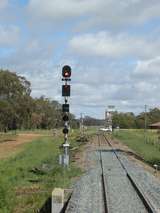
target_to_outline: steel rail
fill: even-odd
[[[104,202],[104,207],[105,213],[109,213],[109,211],[107,199],[107,190],[105,184],[104,170],[103,165],[102,156],[102,152],[103,151],[99,150],[100,158],[100,162],[102,174],[101,173],[102,183],[103,192]],[[101,146],[100,142],[100,138],[98,134],[98,138],[99,148]]]
[[[146,209],[149,213],[157,213],[157,211],[153,205],[151,203],[148,198],[144,194],[142,189],[140,189],[140,186],[138,186],[129,173],[124,165],[122,161],[118,155],[115,149],[106,136],[103,133],[103,138],[104,136],[105,140],[110,147],[111,147],[113,152],[118,160],[123,169],[125,170],[127,178],[128,178],[131,184],[137,193],[139,197],[143,203]]]

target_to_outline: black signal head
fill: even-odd
[[[70,85],[62,85],[62,96],[65,97],[69,97],[70,95]]]
[[[66,113],[63,117],[63,121],[65,122],[69,121],[69,117]]]
[[[69,104],[63,104],[62,106],[62,110],[64,113],[69,112]]]
[[[66,126],[63,130],[63,134],[68,134],[69,131],[67,127]]]
[[[67,65],[65,65],[62,69],[62,76],[65,78],[70,78],[71,76],[71,67]]]

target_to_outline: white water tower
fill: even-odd
[[[105,112],[105,127],[107,130],[112,132],[112,117],[113,113],[115,110],[115,106],[111,105],[110,104]]]

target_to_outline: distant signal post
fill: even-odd
[[[61,154],[60,160],[61,158],[60,162],[62,165],[67,166],[69,165],[69,148],[70,146],[68,141],[69,125],[69,117],[70,107],[68,103],[68,100],[71,94],[71,85],[70,87],[69,83],[71,80],[71,67],[67,65],[65,65],[62,69],[62,83],[63,81],[62,90],[62,97],[64,97],[64,104],[62,106],[63,118],[64,126],[63,130],[64,138],[64,142],[63,146],[64,152],[62,156]]]

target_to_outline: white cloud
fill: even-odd
[[[10,25],[11,26],[6,26],[0,25],[0,45],[3,46],[11,46],[9,45],[13,46],[17,43],[20,36],[20,31],[18,26]]]
[[[10,69],[8,70],[13,71],[22,76],[24,76],[31,82],[32,94],[34,97],[38,97],[42,95],[44,95],[49,98],[58,99],[61,94],[61,92],[59,92],[60,87],[59,83],[61,83],[61,67],[57,67],[57,64],[54,64],[54,44],[37,39],[29,39],[24,43],[17,45],[16,49],[9,56],[1,58],[0,59],[1,68],[6,69]]]
[[[74,69],[76,73],[73,79],[71,102],[71,106],[73,106],[74,113],[81,112],[86,112],[91,115],[94,116],[98,115],[102,117],[104,111],[107,106],[111,104],[115,105],[117,110],[127,111],[140,112],[144,110],[144,105],[147,104],[151,108],[159,105],[160,93],[158,92],[160,89],[159,78],[160,72],[158,72],[159,63],[160,59],[157,58],[157,60],[153,59],[146,60],[141,62],[141,67],[139,66],[140,62],[138,62],[136,66],[132,68],[128,67],[128,71],[124,72],[127,68],[124,64],[119,62],[115,62],[115,66],[120,68],[116,71],[114,65],[113,68],[109,62],[106,67],[98,66],[99,65],[94,66],[94,61],[90,67],[82,65]],[[146,67],[146,63],[148,65],[145,71],[141,68]],[[149,76],[148,78],[146,72],[149,72]],[[124,71],[119,71],[124,69]]]
[[[97,33],[84,34],[77,36],[73,37],[70,42],[70,46],[72,50],[76,53],[81,55],[96,56],[103,56],[111,58],[122,58],[126,57],[139,58],[150,58],[158,55],[159,54],[160,44],[160,40],[158,40],[152,41],[151,39],[147,39],[142,37],[135,37],[131,36],[128,34],[121,33],[117,35],[115,34],[111,34],[107,32],[99,32]]]
[[[160,1],[140,0],[68,0],[29,0],[25,7],[20,4],[11,5],[7,8],[7,12],[1,12],[1,18],[3,25],[0,25],[0,46],[3,47],[1,52],[0,63],[2,67],[7,68],[27,77],[32,82],[33,96],[45,95],[63,102],[61,98],[61,69],[64,63],[73,65],[71,97],[70,101],[72,110],[77,114],[81,112],[95,116],[99,115],[103,116],[105,108],[109,105],[116,105],[116,109],[122,109],[135,111],[137,105],[150,104],[156,104],[160,98],[160,91],[159,80],[160,74],[159,70],[160,62],[159,54],[160,44],[158,24],[158,19],[154,23],[153,18],[160,18]],[[7,1],[0,0],[0,9],[7,7]],[[84,30],[88,33],[77,34],[76,29],[80,31]],[[19,29],[14,25],[19,25],[21,27],[21,35]],[[9,46],[13,47],[9,53],[7,52]],[[46,30],[42,27],[47,26]],[[150,29],[154,30],[148,33]]]
[[[114,0],[92,0],[92,2],[89,0],[60,0],[62,1],[56,0],[47,0],[43,1],[39,0],[30,0],[28,7],[28,9],[32,18],[39,18],[50,21],[65,20],[68,18],[75,18],[84,16],[86,17],[85,21],[81,21],[82,25],[90,26],[94,25],[103,26],[117,26],[133,24],[139,24],[149,20],[156,17],[160,17],[159,10],[160,12],[160,2],[156,0],[151,1],[149,0],[124,0],[120,1]]]
[[[92,26],[96,25],[99,26],[105,26],[118,27],[134,25],[135,26],[138,24],[142,24],[149,20],[150,20],[156,17],[160,17],[159,11],[160,9],[160,3],[156,0],[151,1],[149,0],[124,0],[120,1],[114,0],[103,0],[103,1],[99,10],[97,10],[94,16],[86,22],[83,24],[87,26],[93,25]]]
[[[134,70],[133,77],[139,78],[142,79],[142,78],[147,80],[148,78],[151,82],[151,80],[158,80],[159,82],[160,74],[160,56],[157,57],[152,59],[147,60],[139,61],[137,63],[136,69]]]
[[[82,0],[60,0],[62,1],[57,0],[51,1],[53,0],[40,1],[42,0],[30,0],[28,7],[29,11],[31,12],[33,16],[41,17],[45,19],[45,18],[53,20],[62,19],[70,17],[77,17],[82,15],[86,15],[87,13],[92,11],[96,8],[97,2],[97,0],[93,0],[92,3],[90,1]],[[102,0],[100,0],[101,3]]]
[[[40,40],[32,38],[33,39],[29,39],[23,43],[18,43],[16,49],[15,49],[13,54],[12,54],[7,58],[3,61],[9,64],[15,66],[19,71],[21,67],[23,71],[29,71],[31,72],[35,70],[43,70],[44,66],[47,64],[49,65],[51,62],[51,57],[53,53],[53,48],[54,50],[53,44],[51,44],[47,42],[43,42]]]

